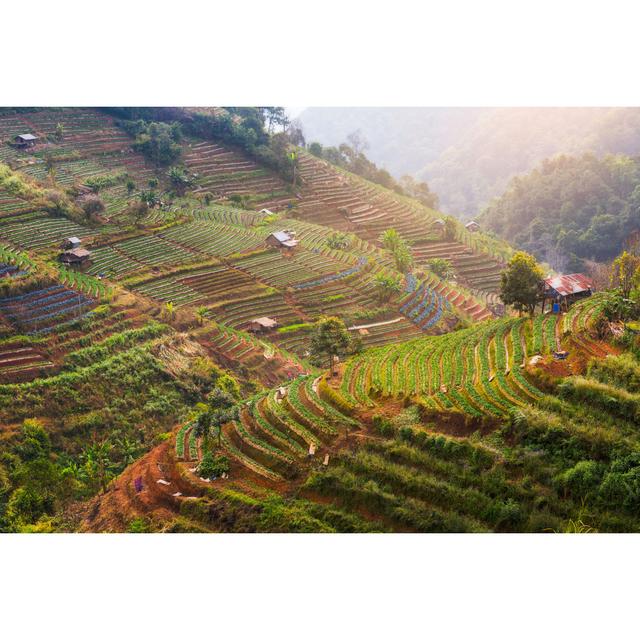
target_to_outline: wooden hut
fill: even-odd
[[[260,317],[250,321],[249,325],[248,330],[255,333],[261,333],[266,331],[270,331],[278,326],[278,322],[274,318],[266,317]]]
[[[89,260],[91,253],[87,249],[77,248],[67,250],[60,254],[59,258],[61,262],[68,265],[77,264],[82,264]]]
[[[299,242],[295,238],[295,232],[284,230],[271,233],[267,238],[265,242],[269,246],[281,249],[285,249],[289,250],[295,248]]]
[[[23,148],[31,147],[35,145],[39,138],[33,134],[27,133],[29,134],[20,134],[16,136],[13,141],[14,145]]]
[[[545,304],[548,300],[553,305],[557,305],[556,310],[567,310],[570,305],[575,301],[592,295],[594,288],[592,280],[583,274],[579,273],[571,274],[552,277],[545,279],[543,292],[542,311],[544,314]]]

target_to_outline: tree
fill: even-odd
[[[323,147],[319,142],[315,141],[309,144],[309,152],[315,156],[321,158],[323,157]]]
[[[402,240],[402,243],[393,253],[395,264],[399,272],[405,274],[409,272],[413,266],[413,257],[407,245]]]
[[[94,194],[91,194],[82,199],[81,207],[85,214],[88,219],[95,215],[102,213],[105,209],[104,203],[98,195]]]
[[[439,200],[437,195],[430,191],[428,184],[425,182],[419,182],[409,175],[405,175],[400,178],[399,183],[402,190],[405,194],[417,200],[426,206],[432,209],[437,209],[439,204]]]
[[[384,247],[389,250],[393,252],[398,247],[402,240],[399,234],[395,229],[392,228],[387,230],[382,234],[380,239]]]
[[[144,203],[149,207],[155,206],[159,201],[157,194],[152,190],[146,191],[140,191],[140,201]]]
[[[238,418],[239,410],[233,395],[219,388],[214,388],[210,394],[208,399],[209,403],[209,412],[211,416],[211,427],[217,429],[218,437],[218,446],[221,446],[221,434],[222,426],[227,423]]]
[[[357,346],[342,320],[336,317],[326,317],[321,319],[315,324],[311,338],[311,345],[310,349],[312,356],[312,360],[320,366],[325,366],[328,364],[332,377],[335,372],[335,356],[341,357],[354,352]]]
[[[306,142],[301,121],[298,119],[292,121],[287,131],[287,135],[289,140],[291,144],[296,146],[303,147],[305,146]]]
[[[353,149],[353,153],[357,156],[363,153],[369,149],[369,145],[361,130],[359,128],[346,136],[347,141],[352,149]]]
[[[125,129],[136,136],[132,145],[133,149],[142,153],[149,158],[157,165],[170,165],[180,157],[182,149],[179,143],[182,137],[180,124],[176,123],[169,124],[160,122],[147,123],[141,120],[135,123],[126,123]]]
[[[327,239],[326,243],[330,248],[335,249],[345,250],[349,248],[350,244],[350,240],[348,234],[338,231],[331,234]]]
[[[376,297],[380,302],[386,302],[395,294],[399,293],[401,289],[400,283],[393,277],[382,274],[378,274],[374,280],[374,289]]]
[[[168,320],[174,319],[173,318],[175,314],[175,306],[173,302],[169,301],[165,303],[165,304],[162,311],[163,316]]]
[[[63,140],[65,129],[63,124],[62,123],[58,123],[56,124],[55,133],[55,138],[59,143]]]
[[[182,168],[172,167],[167,174],[173,187],[178,195],[184,195],[187,188],[193,184],[193,182]]]
[[[619,289],[624,299],[629,297],[634,286],[640,279],[640,257],[624,251],[619,257],[614,260],[612,268],[611,281],[611,285]]]
[[[209,409],[208,409],[199,415],[194,426],[194,430],[196,437],[204,439],[205,446],[206,445],[211,434],[212,422],[212,415]]]
[[[110,458],[111,450],[111,445],[105,441],[105,442],[94,444],[87,448],[84,454],[85,461],[84,465],[89,479],[94,481],[103,492],[109,481],[113,476],[111,472],[112,463]]]
[[[515,253],[509,262],[506,269],[502,272],[501,277],[500,297],[504,304],[513,306],[518,312],[527,311],[533,316],[535,307],[541,296],[543,279],[543,272],[534,257],[522,251]]]
[[[395,229],[387,229],[381,236],[380,240],[385,248],[392,252],[396,267],[401,273],[406,273],[413,267],[413,257],[408,245]]]
[[[445,225],[443,234],[443,238],[448,241],[452,241],[456,239],[457,225],[454,219],[450,217],[445,217]]]
[[[126,187],[128,195],[130,195],[135,191],[136,187],[135,183],[132,179],[128,179],[126,182]]]
[[[204,324],[208,310],[208,308],[204,306],[201,306],[196,309],[195,314],[197,320],[199,325],[201,326]]]
[[[428,268],[437,275],[442,278],[445,279],[451,278],[454,274],[453,267],[451,261],[445,258],[431,258],[427,263]]]

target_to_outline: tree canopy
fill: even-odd
[[[540,300],[543,277],[543,272],[534,257],[521,251],[515,253],[509,262],[506,269],[501,273],[501,285],[500,296],[504,304],[513,306],[519,312],[526,311],[533,315],[536,304]]]
[[[343,321],[337,317],[326,317],[319,320],[315,326],[311,338],[311,347],[312,361],[319,366],[328,366],[333,375],[334,369],[334,361],[335,357],[342,357],[352,353],[357,350],[359,346],[356,340],[352,338]]]
[[[607,156],[601,160],[587,153],[581,157],[560,156],[543,162],[535,170],[524,176],[514,178],[503,196],[493,201],[482,214],[482,220],[487,227],[561,271],[575,271],[581,268],[580,259],[610,260],[619,253],[628,234],[640,227],[640,160],[622,156]]]

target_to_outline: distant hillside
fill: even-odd
[[[475,216],[493,197],[502,193],[511,177],[531,169],[541,160],[559,153],[579,153],[591,151],[599,155],[607,153],[623,153],[632,155],[640,152],[640,109],[622,108],[309,108],[299,115],[308,141],[317,140],[324,144],[339,144],[352,131],[360,129],[371,146],[366,155],[398,177],[408,172],[423,181],[439,196],[442,210],[463,217]]]
[[[543,162],[526,176],[512,178],[506,193],[492,202],[482,214],[481,219],[485,226],[550,263],[557,268],[573,270],[580,267],[579,257],[601,261],[612,259],[622,250],[624,241],[630,232],[640,228],[640,159],[633,159],[626,156],[609,156],[599,159],[590,153],[580,157],[560,156]]]

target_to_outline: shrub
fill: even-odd
[[[573,496],[580,498],[587,498],[593,495],[599,487],[602,476],[602,466],[593,460],[584,460],[579,462],[573,467],[566,471],[557,478],[558,485]]]
[[[230,466],[228,458],[222,455],[218,456],[214,456],[211,452],[206,452],[203,456],[198,468],[198,472],[202,478],[212,478],[221,476],[224,473],[228,473]]]

